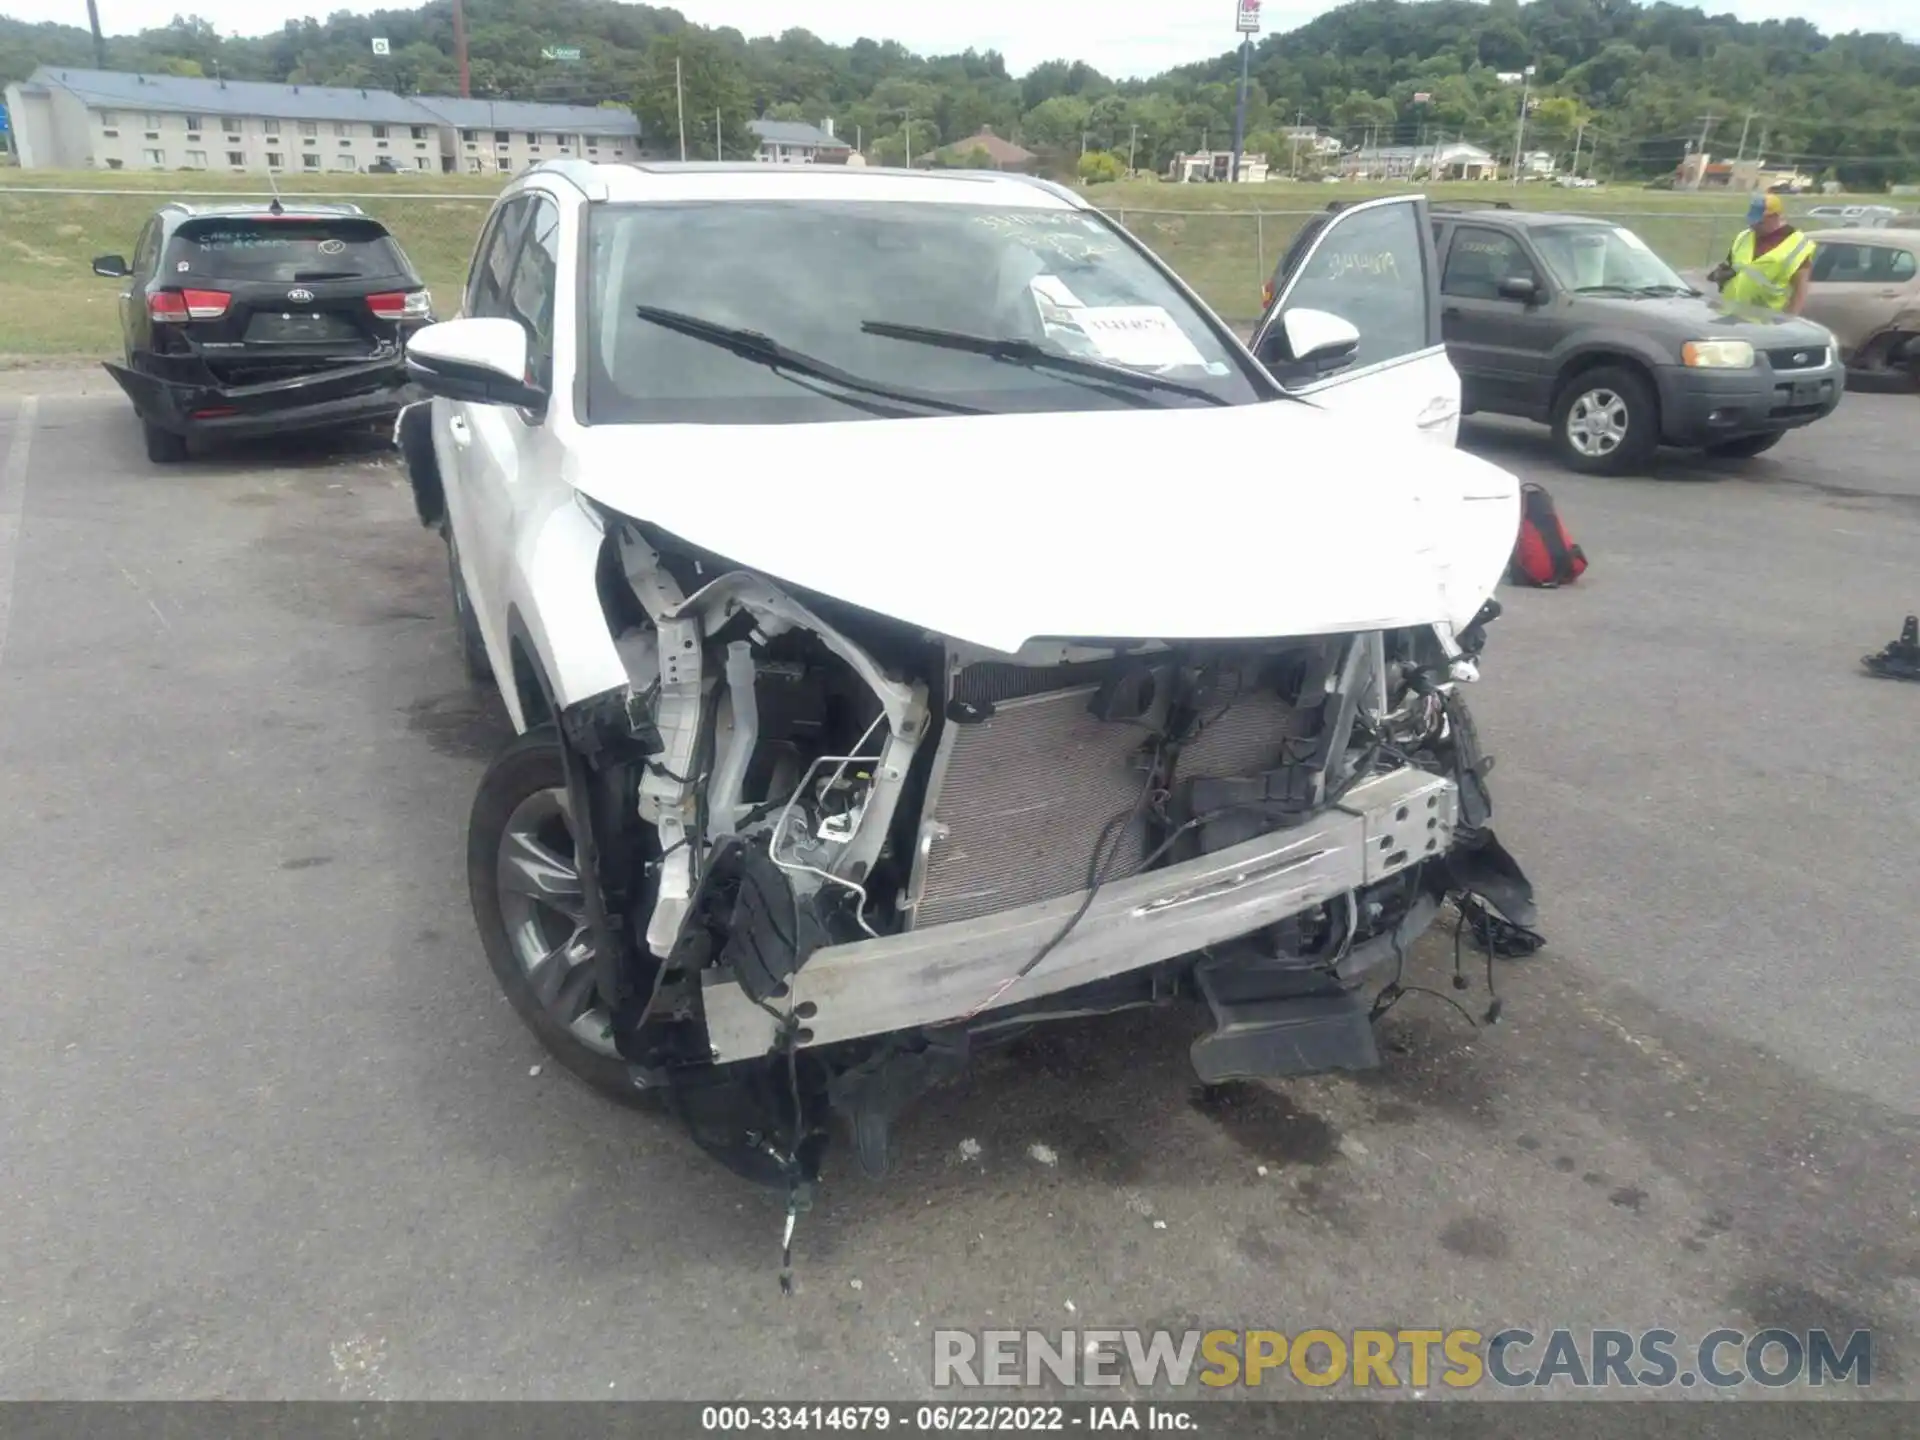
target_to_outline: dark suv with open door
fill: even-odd
[[[131,263],[119,254],[95,258],[94,273],[129,282],[120,298],[125,358],[104,366],[128,394],[142,423],[149,459],[161,463],[185,459],[189,436],[252,436],[385,423],[412,397],[403,360],[406,335],[432,319],[431,297],[399,244],[385,227],[353,206],[274,202],[270,204],[164,205],[145,223]]]

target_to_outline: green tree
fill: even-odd
[[[647,46],[637,71],[632,106],[650,148],[677,154],[681,143],[680,120],[683,101],[686,121],[685,152],[689,159],[714,159],[720,153],[736,157],[752,154],[757,144],[748,126],[751,116],[747,76],[743,65],[711,33],[691,25],[673,33],[657,36]]]
[[[1078,173],[1082,182],[1090,185],[1113,182],[1122,178],[1126,169],[1124,159],[1107,151],[1090,150],[1080,157],[1078,164]]]

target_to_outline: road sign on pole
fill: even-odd
[[[372,53],[381,56],[390,56],[390,40],[385,37],[376,37],[371,40]]]
[[[541,53],[543,59],[551,61],[566,62],[578,62],[581,58],[581,48],[571,46],[552,46],[543,48]]]
[[[1261,26],[1260,16],[1261,0],[1237,0],[1237,10],[1236,31],[1244,35],[1260,34]]]

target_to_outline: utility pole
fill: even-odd
[[[1246,131],[1246,118],[1252,47],[1252,34],[1248,33],[1243,35],[1241,47],[1241,63],[1232,157],[1229,179],[1234,182],[1238,182]]]
[[[904,125],[903,131],[905,150],[905,168],[912,169],[911,126],[911,111],[909,107],[903,109]]]
[[[463,0],[452,0],[453,28],[461,97],[466,98],[471,95],[469,63]],[[89,0],[90,11],[94,0]]]
[[[687,158],[687,150],[682,63],[681,57],[676,54],[675,65],[677,118],[678,126],[680,161],[685,164]]]
[[[1131,132],[1128,156],[1128,170],[1130,176],[1134,171],[1138,136],[1138,123],[1131,125]]]
[[[107,68],[106,53],[104,39],[100,24],[96,0],[87,0],[87,7],[89,16],[93,50],[96,68],[102,70]]]
[[[1755,116],[1755,112],[1748,112],[1744,118],[1736,163],[1744,160],[1745,151],[1748,132],[1752,120]]]
[[[715,120],[716,161],[724,160],[722,132],[722,109],[716,106]]]
[[[1530,91],[1530,82],[1535,73],[1535,65],[1526,65],[1523,70],[1523,90],[1520,102],[1515,142],[1513,183],[1516,188],[1521,184],[1524,152],[1524,138]]]
[[[1577,177],[1581,145],[1584,133],[1586,122],[1581,121],[1576,131],[1576,141],[1569,173],[1572,176]]]
[[[1292,137],[1292,151],[1290,171],[1290,178],[1298,180],[1298,154],[1300,138],[1300,133],[1304,123],[1304,109],[1296,109],[1296,119]]]
[[[1707,160],[1707,147],[1709,133],[1712,125],[1719,117],[1709,114],[1702,117],[1703,126],[1697,151],[1698,162],[1695,168],[1694,182],[1691,188],[1697,191],[1702,188]]]

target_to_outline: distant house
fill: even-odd
[[[1342,147],[1339,138],[1325,133],[1313,126],[1289,126],[1281,128],[1280,135],[1287,142],[1291,151],[1296,149],[1302,153],[1324,156],[1338,155]]]
[[[1462,142],[1432,145],[1362,147],[1342,156],[1341,171],[1348,179],[1405,179],[1416,178],[1479,180],[1494,178],[1498,171],[1498,163],[1490,152],[1478,146]]]
[[[1010,171],[1024,171],[1030,169],[1038,159],[1034,153],[1015,143],[997,135],[990,126],[985,126],[975,134],[942,148],[934,153],[949,165],[969,162],[977,150],[987,157],[987,168]]]
[[[1710,156],[1689,155],[1676,170],[1674,184],[1679,189],[1726,189],[1746,193],[1777,189],[1800,191],[1813,189],[1814,179],[1790,165],[1769,165],[1757,158],[1715,163]]]
[[[1233,174],[1231,151],[1205,151],[1176,154],[1168,172],[1168,178],[1177,183],[1229,182]],[[1243,152],[1240,158],[1239,179],[1240,183],[1263,183],[1269,178],[1269,161],[1265,154]]]
[[[834,135],[834,122],[830,117],[819,127],[803,122],[756,120],[749,122],[749,128],[759,143],[755,158],[763,163],[786,164],[847,164],[853,149]]]

